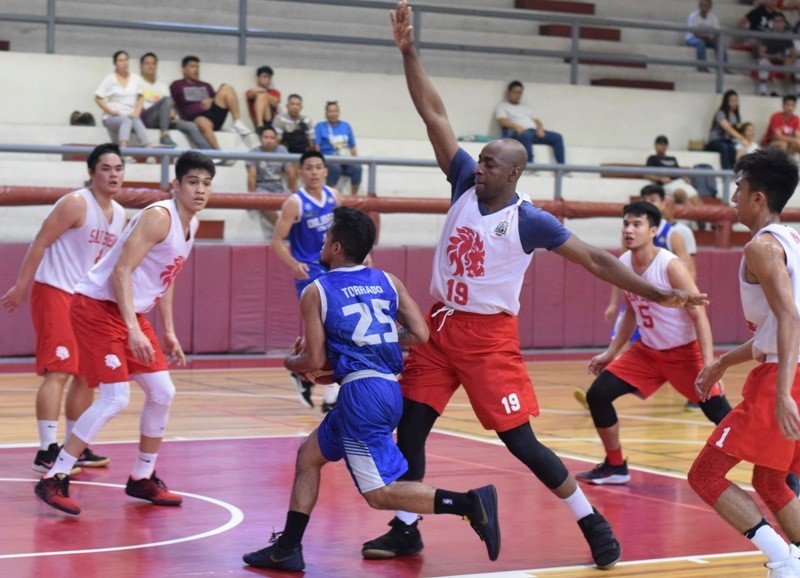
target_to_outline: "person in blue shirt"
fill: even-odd
[[[326,268],[320,263],[320,255],[325,235],[333,219],[333,209],[342,202],[338,191],[324,185],[328,170],[323,154],[316,151],[310,151],[301,155],[299,173],[304,186],[286,199],[281,208],[280,216],[275,224],[271,246],[275,253],[292,271],[298,299],[305,288],[326,272]],[[293,373],[292,377],[301,403],[310,409],[314,406],[311,396],[313,383]],[[327,413],[335,404],[338,388],[337,384],[331,384],[326,387],[322,410]]]
[[[337,207],[333,213],[333,222],[326,235],[320,261],[331,270],[303,290],[301,307],[304,323],[304,337],[298,339],[284,364],[289,370],[313,380],[330,361],[334,378],[342,383],[339,403],[298,449],[295,475],[286,523],[282,532],[274,533],[268,547],[243,555],[248,565],[298,572],[304,570],[301,541],[318,495],[323,465],[343,459],[359,491],[372,508],[384,510],[405,509],[419,513],[451,514],[466,517],[487,548],[489,558],[494,561],[499,554],[500,538],[496,489],[491,484],[464,493],[438,489],[418,481],[398,481],[409,465],[391,436],[402,415],[403,399],[396,376],[404,366],[400,347],[427,341],[429,332],[421,311],[400,281],[389,273],[362,265],[376,240],[375,224],[367,214],[349,207]]]
[[[348,122],[340,120],[340,110],[337,101],[328,101],[325,110],[326,122],[316,124],[315,129],[315,140],[320,152],[327,156],[335,155],[342,156],[357,156],[356,140],[352,127]],[[362,178],[362,165],[355,164],[332,164],[328,167],[327,186],[336,186],[342,174],[350,179],[351,187],[351,194],[357,195]]]

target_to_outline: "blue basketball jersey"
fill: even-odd
[[[290,252],[295,259],[303,263],[318,263],[325,235],[333,220],[333,210],[337,204],[335,196],[329,188],[323,187],[323,199],[319,201],[302,189],[294,194],[300,204],[300,219],[294,223],[290,229],[288,237],[290,245]]]
[[[669,251],[669,239],[672,227],[670,223],[662,219],[662,226],[654,239],[654,245],[661,248],[668,249]]]
[[[320,292],[321,302],[321,312],[326,334],[328,357],[334,368],[333,378],[337,381],[352,373],[365,370],[385,374],[399,374],[403,365],[395,320],[397,315],[398,303],[397,293],[387,274],[380,270],[359,266],[335,269],[318,278],[315,282]]]

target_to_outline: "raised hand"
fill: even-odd
[[[411,21],[412,9],[406,0],[402,0],[397,5],[396,9],[390,12],[394,39],[397,46],[402,53],[409,52],[413,47],[413,27],[410,23]]]

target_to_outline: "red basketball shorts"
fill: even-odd
[[[432,313],[441,308],[441,304],[435,304],[426,318],[431,336],[427,343],[413,346],[406,360],[400,381],[404,397],[428,405],[441,414],[459,385],[463,385],[475,414],[485,429],[503,432],[528,422],[530,416],[539,414],[538,403],[520,351],[517,317],[502,313],[487,315],[455,311],[445,319],[443,312],[432,319]]]
[[[666,381],[689,401],[696,403],[700,401],[694,387],[695,379],[704,366],[701,352],[697,340],[685,345],[665,350],[658,350],[650,348],[638,341],[607,366],[606,370],[637,389],[641,398],[646,399],[658,390]],[[722,395],[722,389],[717,384],[711,392],[712,396]]]
[[[31,291],[31,312],[36,335],[36,372],[40,375],[51,372],[67,373],[75,375],[79,374],[79,352],[70,317],[70,307],[73,299],[73,295],[47,284],[34,282]]]
[[[134,358],[128,344],[128,331],[116,303],[109,301],[99,301],[76,293],[71,309],[71,317],[80,352],[80,372],[85,376],[90,387],[95,387],[101,383],[114,383],[130,381],[130,375],[159,372],[167,369],[167,363],[152,326],[143,315],[137,314],[138,323],[154,349],[155,359],[152,364],[145,364]]]
[[[741,460],[780,471],[791,471],[800,475],[800,443],[786,439],[781,432],[775,417],[777,363],[765,363],[756,367],[749,373],[742,391],[743,401],[732,410],[717,426],[706,442],[725,453]],[[800,406],[800,368],[798,368],[792,387],[792,397]]]

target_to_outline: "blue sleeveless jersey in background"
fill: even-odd
[[[657,235],[654,239],[654,245],[661,248],[669,249],[669,237],[671,232],[672,225],[666,221],[664,227],[659,231]]]
[[[288,237],[292,256],[298,261],[308,264],[319,264],[320,254],[325,235],[333,220],[333,210],[336,206],[336,199],[332,191],[328,187],[323,187],[323,199],[319,202],[302,188],[294,195],[300,200],[300,218],[290,229]]]
[[[334,368],[334,379],[340,382],[347,375],[361,371],[370,371],[386,375],[395,375],[402,371],[403,362],[395,322],[398,305],[397,293],[387,274],[380,270],[367,268],[362,265],[332,270],[315,281],[319,288],[328,350],[328,356]]]

